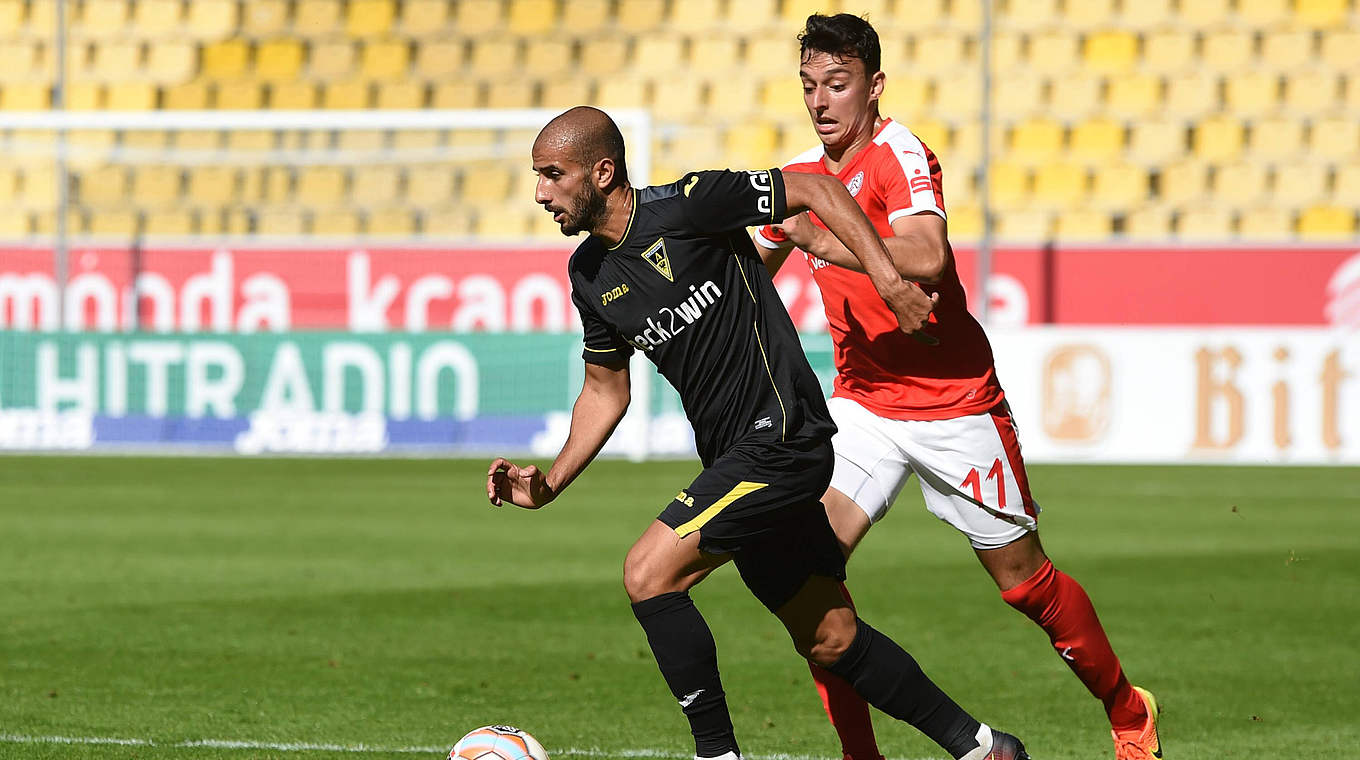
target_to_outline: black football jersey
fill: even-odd
[[[744,228],[782,221],[787,213],[781,171],[764,171],[696,171],[669,185],[634,189],[633,212],[622,241],[611,247],[593,235],[580,245],[569,262],[572,297],[584,327],[584,360],[600,364],[618,363],[640,348],[677,390],[695,432],[697,449],[705,466],[737,444],[830,437],[835,431],[818,381],[806,359],[795,328]]]

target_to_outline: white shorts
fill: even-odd
[[[1004,402],[993,412],[941,420],[900,420],[881,417],[848,398],[832,397],[827,404],[839,430],[833,438],[835,462],[831,485],[854,501],[874,523],[882,519],[912,474],[917,473],[928,510],[966,535],[975,549],[1001,548],[1037,528],[1038,505],[1032,500],[1013,420]]]

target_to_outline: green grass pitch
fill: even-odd
[[[446,748],[468,729],[492,722],[514,722],[533,732],[556,758],[684,757],[692,748],[683,718],[661,681],[620,585],[622,555],[663,504],[697,472],[696,464],[598,462],[556,503],[540,513],[488,506],[484,496],[485,461],[281,460],[0,457],[0,758],[289,758],[440,757],[442,752],[382,752],[402,748]],[[1360,474],[1356,468],[1035,467],[1031,474],[1049,555],[1089,590],[1131,679],[1154,690],[1164,704],[1164,744],[1169,759],[1344,756],[1360,745]],[[913,484],[850,564],[850,582],[863,616],[911,650],[935,679],[980,718],[1022,736],[1037,759],[1104,758],[1112,755],[1103,711],[1055,656],[1041,631],[1003,603],[962,539],[925,512]],[[727,567],[694,592],[714,631],[739,737],[748,756],[839,757],[838,748],[803,666],[779,627]],[[933,758],[942,753],[912,730],[877,715],[880,744],[890,758]],[[35,743],[34,737],[138,740],[124,745]],[[246,741],[244,748],[194,745],[199,740]]]

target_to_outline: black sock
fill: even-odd
[[[912,656],[891,640],[857,618],[857,632],[853,641],[842,657],[827,669],[850,683],[861,697],[882,711],[915,727],[938,744],[955,758],[959,758],[978,747],[976,736],[981,724],[961,708],[926,676]]]
[[[632,604],[633,612],[644,630],[664,679],[689,720],[696,745],[696,754],[701,757],[716,757],[730,751],[739,752],[718,671],[716,645],[710,630],[687,593],[671,592]]]

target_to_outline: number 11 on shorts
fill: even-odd
[[[997,458],[986,477],[987,481],[996,480],[998,509],[1005,510],[1006,502],[1004,480],[1004,473],[1001,460]],[[973,468],[959,486],[971,486],[973,498],[978,503],[983,503],[980,474],[977,468]]]

